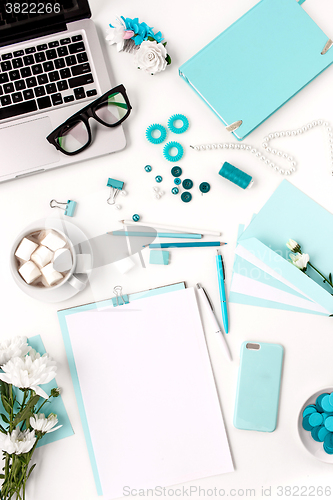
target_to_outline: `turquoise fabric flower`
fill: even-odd
[[[163,40],[162,35],[160,31],[154,35],[153,28],[154,27],[150,27],[144,22],[139,23],[139,19],[137,18],[132,19],[121,16],[121,17],[124,22],[126,31],[133,31],[134,33],[132,38],[137,46],[140,45],[144,41],[148,40],[149,37],[153,38],[158,43]]]

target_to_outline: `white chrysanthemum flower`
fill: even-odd
[[[30,426],[36,431],[43,432],[41,433],[46,433],[53,432],[59,429],[63,425],[60,425],[56,427],[54,427],[58,422],[57,416],[53,413],[49,414],[48,418],[42,413],[38,414],[34,414],[34,416],[30,418]]]
[[[46,399],[49,397],[43,389],[38,386],[49,382],[56,376],[56,362],[46,353],[41,356],[41,355],[32,349],[29,354],[23,358],[15,357],[2,366],[2,370],[6,373],[0,373],[0,379],[7,383],[12,384],[17,387],[23,389],[30,389],[35,390],[36,394]]]
[[[123,50],[124,45],[125,41],[124,36],[125,38],[125,32],[126,28],[125,24],[120,18],[116,18],[115,22],[113,23],[115,27],[111,27],[111,31],[106,38],[110,45],[115,44],[117,45],[117,48],[118,52]]]
[[[286,244],[286,245],[292,252],[297,253],[301,251],[301,247],[295,240],[291,239],[290,238]]]
[[[36,442],[35,431],[24,430],[22,433],[18,427],[10,433],[6,434],[0,433],[0,446],[2,450],[10,454],[14,453],[17,455],[29,452],[32,448]]]
[[[308,261],[309,263],[310,258],[308,254],[302,254],[298,253],[296,254],[291,254],[289,255],[293,264],[299,269],[303,271],[305,271],[307,267]]]
[[[142,69],[151,74],[154,74],[165,70],[167,63],[166,59],[167,55],[167,51],[162,43],[158,43],[155,41],[143,41],[138,49],[135,54],[134,61],[136,65],[139,69]]]
[[[27,337],[23,336],[17,336],[11,339],[7,339],[1,342],[0,343],[0,366],[8,362],[11,358],[16,357],[23,357],[29,352],[30,348],[27,344]]]

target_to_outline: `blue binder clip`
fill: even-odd
[[[76,202],[72,200],[68,200],[67,203],[63,202],[57,202],[55,199],[51,200],[50,205],[51,208],[59,208],[63,210],[64,210],[64,215],[66,215],[73,218],[77,203],[78,202]],[[65,208],[62,206],[59,205],[65,205]]]
[[[113,292],[116,296],[116,297],[111,299],[112,301],[113,307],[115,307],[129,303],[129,299],[128,295],[122,295],[122,287],[120,286],[115,286],[113,290]]]
[[[109,177],[107,184],[108,188],[109,186],[111,191],[110,196],[107,200],[107,204],[113,205],[120,191],[122,191],[124,184],[124,182],[110,178]],[[122,193],[125,194],[125,192]]]

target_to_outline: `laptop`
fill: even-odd
[[[93,142],[85,151],[73,156],[68,156],[55,149],[46,139],[48,134],[73,114],[110,89],[115,86],[110,80],[95,25],[91,20],[91,12],[87,0],[51,0],[44,3],[0,2],[0,178],[0,182],[21,178],[30,175],[113,152],[124,148],[126,144],[124,132],[121,126],[110,129],[99,124],[94,120],[90,120],[93,137]]]

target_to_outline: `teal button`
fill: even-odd
[[[330,433],[325,437],[324,442],[324,447],[332,451],[331,452],[333,453],[333,434],[331,433]]]
[[[181,179],[178,177],[174,179],[174,183],[177,185],[181,184]]]
[[[324,411],[324,412],[329,413],[333,413],[333,407],[330,403],[330,397],[329,395],[325,395],[322,399],[320,404]]]
[[[326,444],[323,444],[323,448],[326,453],[329,454],[333,454],[333,449],[329,449],[324,445]]]
[[[325,438],[325,437],[331,432],[327,430],[325,426],[320,426],[320,427],[317,434],[320,442],[323,442]]]
[[[323,393],[319,395],[316,400],[316,406],[318,411],[321,412],[323,411],[323,409],[321,405],[321,402],[323,398],[327,395],[330,395],[327,393]]]
[[[316,412],[309,415],[309,424],[313,427],[320,426],[323,422],[323,417],[321,413]]]
[[[313,427],[309,422],[309,417],[311,416],[307,416],[303,418],[302,425],[305,430],[310,431],[311,431]]]
[[[210,184],[207,182],[203,182],[199,185],[199,189],[204,195],[204,193],[208,193],[210,190]]]
[[[333,406],[333,391],[329,396],[329,401],[332,406]]]
[[[176,166],[171,169],[171,174],[175,177],[180,177],[181,173],[182,175],[182,169],[178,166]]]
[[[193,181],[190,179],[185,179],[182,184],[184,188],[184,189],[188,190],[192,188],[193,186]]]
[[[306,407],[303,411],[302,416],[304,417],[311,414],[315,412],[317,412],[317,410],[315,406],[314,405],[310,405]]]
[[[181,195],[181,200],[186,203],[190,202],[192,198],[192,197],[191,193],[187,192],[183,192]]]
[[[328,416],[330,417],[327,417],[324,424],[327,430],[330,430],[328,431],[333,432],[333,416]]]

